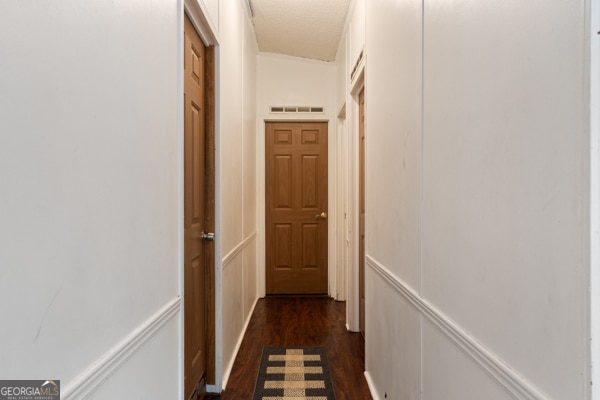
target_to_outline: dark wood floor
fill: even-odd
[[[337,400],[365,400],[372,399],[364,376],[364,340],[360,334],[348,332],[345,326],[345,303],[322,297],[267,297],[258,301],[232,370],[227,386],[221,396],[211,398],[226,400],[251,400],[258,371],[263,346],[322,346],[326,347]]]

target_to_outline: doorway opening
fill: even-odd
[[[183,35],[184,52],[183,75],[183,160],[183,209],[183,305],[183,390],[185,399],[196,398],[206,391],[206,385],[215,384],[216,378],[215,351],[215,256],[214,235],[215,227],[215,48],[205,45],[191,19],[184,12]]]
[[[266,294],[328,294],[328,128],[326,122],[267,122],[265,129],[265,213],[266,235]]]

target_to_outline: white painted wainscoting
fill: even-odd
[[[221,335],[223,353],[222,358],[222,384],[221,388],[209,388],[215,391],[225,388],[251,316],[258,299],[257,292],[256,245],[257,232],[253,231],[222,259],[222,313],[220,317]]]
[[[367,365],[365,374],[374,399],[395,398],[437,399],[446,397],[443,390],[453,391],[452,385],[462,386],[459,390],[465,394],[465,383],[471,387],[472,398],[493,399],[544,400],[549,399],[516,370],[479,343],[476,338],[421,296],[405,282],[395,276],[386,267],[367,255],[366,261],[367,269],[366,273],[367,297],[379,304],[390,304],[389,309],[385,312],[377,311],[367,308],[367,328],[376,329],[379,337],[384,336],[384,343],[394,343],[394,348],[381,349],[379,343],[374,343],[368,329],[366,335],[366,352],[388,352],[383,365]],[[444,389],[429,389],[429,395],[423,395],[423,382],[430,373],[444,373],[435,369],[457,367],[463,371],[464,382],[447,382],[447,386],[438,384],[434,386]],[[391,381],[397,381],[394,387],[386,388],[373,377],[391,374]],[[420,364],[421,373],[415,372],[414,366]],[[372,373],[371,369],[376,369],[377,373]]]
[[[91,365],[73,381],[68,383],[61,393],[63,400],[100,399],[152,398],[181,398],[180,394],[173,389],[179,387],[179,335],[178,320],[181,310],[181,297],[177,296],[140,325],[103,356]],[[164,371],[170,371],[167,376]]]

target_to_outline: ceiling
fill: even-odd
[[[334,61],[339,41],[342,33],[345,20],[351,0],[248,0],[253,14],[253,23],[258,45],[260,51],[326,61]]]

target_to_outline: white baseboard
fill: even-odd
[[[369,388],[369,390],[373,399],[374,400],[381,400],[377,393],[375,389],[375,386],[372,380],[370,373],[367,371],[365,371],[364,374],[365,377]]]
[[[178,296],[170,301],[152,316],[135,329],[115,346],[99,359],[91,365],[81,374],[71,382],[66,385],[65,389],[61,390],[61,395],[63,400],[71,400],[87,398],[95,391],[145,344],[181,310],[181,297]]]
[[[439,329],[445,336],[501,386],[509,393],[518,399],[529,400],[543,400],[547,398],[521,376],[510,366],[479,343],[463,328],[454,322],[450,318],[421,296],[407,284],[392,274],[389,270],[372,258],[367,255],[365,264],[399,293],[425,317]]]
[[[209,393],[220,393],[220,389],[219,389],[218,385],[206,385],[206,392]]]
[[[246,320],[244,326],[236,344],[235,349],[233,355],[226,368],[223,372],[222,382],[222,386],[221,390],[225,389],[233,367],[236,358],[240,348],[247,329],[257,303],[259,298],[257,297],[254,301]],[[215,388],[215,392],[220,392],[219,388]]]

